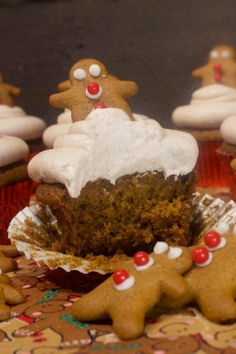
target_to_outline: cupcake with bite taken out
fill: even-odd
[[[122,253],[130,256],[138,249],[150,250],[158,239],[174,244],[187,245],[191,244],[190,221],[192,210],[192,196],[195,190],[196,178],[193,170],[198,156],[198,147],[194,138],[189,134],[162,128],[155,120],[149,119],[135,120],[131,111],[124,99],[137,92],[136,83],[119,80],[111,76],[100,62],[90,59],[80,61],[73,66],[70,72],[71,89],[51,96],[50,100],[54,105],[71,110],[73,122],[68,133],[56,138],[52,149],[41,152],[30,161],[28,171],[31,178],[40,183],[36,195],[40,204],[42,220],[48,220],[50,212],[52,222],[45,222],[41,228],[41,232],[35,232],[31,223],[28,224],[28,230],[31,240],[36,240],[45,249],[86,257],[103,255],[109,257]]]

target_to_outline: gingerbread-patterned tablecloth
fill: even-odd
[[[12,307],[12,319],[0,323],[0,353],[33,354],[40,354],[69,353],[76,354],[99,353],[113,353],[158,354],[173,353],[177,354],[192,353],[222,353],[226,354],[236,353],[236,324],[217,325],[208,321],[194,308],[189,308],[174,314],[162,314],[155,310],[148,314],[147,319],[146,332],[144,336],[130,341],[121,341],[114,333],[110,322],[82,323],[72,317],[70,310],[73,302],[104,279],[104,276],[93,273],[87,276],[74,271],[69,273],[62,270],[51,271],[44,267],[39,267],[33,262],[21,256],[18,260],[19,270],[10,274],[14,286],[22,290],[26,298],[26,302]]]

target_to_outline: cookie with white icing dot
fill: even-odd
[[[114,329],[119,337],[123,339],[129,339],[137,337],[141,335],[144,329],[144,320],[146,312],[152,309],[159,301],[162,295],[166,295],[171,299],[177,299],[183,295],[187,290],[186,284],[184,280],[180,275],[188,270],[192,265],[191,255],[186,247],[178,248],[177,252],[174,252],[175,257],[169,257],[169,251],[159,243],[155,248],[156,251],[161,248],[161,253],[153,253],[149,255],[145,252],[141,251],[136,253],[132,259],[122,263],[122,267],[114,271],[113,276],[108,279],[90,293],[82,297],[73,306],[73,315],[81,321],[91,321],[106,317],[111,317]]]
[[[130,108],[125,99],[136,94],[138,90],[136,83],[131,81],[122,81],[115,77],[109,74],[105,66],[100,61],[93,59],[83,59],[79,61],[70,69],[69,80],[59,84],[58,87],[61,92],[50,96],[50,102],[54,107],[63,108],[68,108],[71,110],[73,122],[86,119],[88,115],[93,109],[116,108],[124,109],[132,121],[134,119]]]

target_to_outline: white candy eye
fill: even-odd
[[[89,72],[92,76],[97,77],[100,75],[101,71],[101,69],[99,65],[97,64],[92,64],[91,66],[90,64],[89,71]]]
[[[82,80],[86,78],[86,73],[84,69],[78,68],[80,69],[76,69],[73,73],[73,77],[78,80]]]
[[[218,51],[214,50],[212,52],[211,50],[210,57],[211,59],[215,59],[219,58],[219,54]]]
[[[223,50],[221,53],[221,58],[226,59],[230,58],[230,52],[227,50]]]

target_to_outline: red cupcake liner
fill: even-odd
[[[39,184],[31,180],[27,180],[22,182],[21,182],[4,187],[0,189],[0,244],[8,244],[11,242],[8,238],[7,228],[8,228],[10,222],[15,215],[23,208],[29,204],[30,197],[35,191],[38,185]],[[36,155],[39,152],[32,152],[27,156],[26,161],[30,161],[32,157]]]
[[[232,170],[230,166],[230,162],[233,158],[228,155],[219,153],[219,149],[222,143],[223,142],[199,142],[199,157],[197,162],[196,169],[199,175],[200,179],[198,186],[203,188],[212,187],[218,188],[229,187],[231,190],[233,196],[235,197],[236,174]]]

